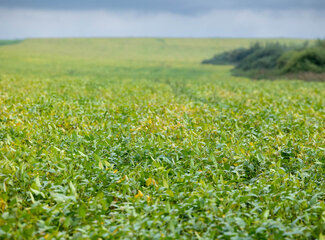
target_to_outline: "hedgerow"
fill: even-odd
[[[289,74],[298,77],[300,73],[313,73],[317,74],[321,73],[325,73],[325,52],[324,41],[319,40],[313,45],[309,47],[307,41],[304,45],[298,46],[289,46],[277,43],[269,43],[262,45],[257,43],[246,49],[245,48],[241,48],[225,52],[215,56],[211,59],[205,60],[201,63],[206,64],[212,64],[216,65],[225,64],[231,64],[236,65],[232,71],[236,76],[244,76],[256,78],[276,78],[284,75],[285,76]]]

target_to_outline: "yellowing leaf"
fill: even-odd
[[[174,197],[174,194],[172,190],[168,189],[166,192],[170,197]]]
[[[135,196],[135,198],[139,198],[143,197],[143,194],[139,189],[138,192]]]
[[[35,179],[35,182],[38,188],[41,188],[42,186],[40,182],[39,176],[38,175]]]
[[[99,161],[99,167],[102,171],[104,168],[104,167],[101,161]]]
[[[155,186],[159,186],[158,185],[155,179],[154,179],[150,177],[150,179],[149,177],[146,181],[146,186],[150,186],[151,184]]]
[[[116,234],[117,233],[119,229],[117,227],[112,233],[112,234]]]
[[[152,181],[152,178],[148,178],[146,181],[146,186],[150,186]]]
[[[104,163],[104,164],[108,169],[110,167],[110,163],[109,162],[105,160]]]
[[[127,175],[124,175],[121,179],[116,182],[119,183],[120,183],[124,181],[125,179],[127,182],[128,178]]]
[[[0,208],[3,212],[5,210],[7,206],[6,202],[2,199],[0,199]]]
[[[35,203],[35,200],[32,193],[30,191],[29,193],[30,197],[33,204]]]
[[[163,186],[166,188],[170,187],[169,186],[167,181],[165,181],[167,180],[163,178]]]
[[[152,181],[153,179],[153,184],[154,186],[158,186],[158,184],[153,178]]]

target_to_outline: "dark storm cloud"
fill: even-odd
[[[0,0],[0,7],[11,8],[29,8],[36,9],[59,10],[96,10],[100,9],[107,10],[119,10],[153,12],[168,12],[182,14],[194,14],[201,13],[213,10],[224,9],[238,10],[239,9],[282,10],[325,10],[325,0],[270,0],[266,1],[260,0]]]

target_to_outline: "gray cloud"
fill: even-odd
[[[316,11],[312,10],[254,10],[236,9],[214,10],[196,15],[187,15],[172,13],[140,13],[136,11],[78,10],[52,10],[14,9],[0,8],[0,38],[52,37],[164,37],[281,37],[304,38],[325,38],[325,10]]]
[[[59,10],[109,10],[107,11],[119,10],[149,12],[164,12],[184,14],[198,14],[210,11],[223,9],[232,10],[248,9],[269,10],[325,10],[325,0],[54,0],[0,0],[0,7],[7,8],[25,8],[36,9]]]

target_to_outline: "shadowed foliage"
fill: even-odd
[[[245,76],[255,78],[273,78],[290,74],[297,76],[302,76],[301,73],[313,73],[317,75],[325,72],[325,47],[324,40],[319,40],[313,45],[309,47],[307,41],[305,44],[297,46],[290,46],[278,43],[268,43],[264,45],[257,43],[248,48],[240,48],[219,54],[210,59],[202,61],[203,64],[209,64],[220,65],[229,64],[236,65],[232,71],[233,74],[239,76]]]
[[[0,46],[8,45],[17,44],[23,41],[21,40],[0,40]]]

